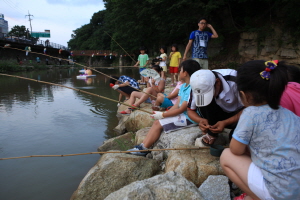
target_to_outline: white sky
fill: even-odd
[[[25,15],[28,15],[28,10],[33,17],[31,22],[32,26],[32,31],[42,32],[46,29],[51,30],[51,38],[40,38],[40,40],[44,40],[49,39],[48,41],[67,46],[67,42],[71,39],[71,35],[75,29],[79,28],[84,25],[89,23],[91,18],[94,13],[104,9],[104,4],[102,0],[0,0],[0,13],[4,14],[4,18],[8,21],[9,31],[13,26],[18,25],[25,25],[30,31],[30,24],[27,16],[25,19]]]

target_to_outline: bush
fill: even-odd
[[[19,71],[23,71],[27,69],[21,67],[17,62],[16,60],[2,60],[0,63],[0,72],[5,72],[10,71],[14,72]]]

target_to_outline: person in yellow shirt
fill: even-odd
[[[180,64],[181,58],[181,54],[178,50],[178,48],[177,44],[173,44],[171,48],[171,52],[169,56],[170,62],[170,66],[169,68],[171,76],[172,83],[171,84],[172,86],[176,86],[176,82],[178,78],[178,69]]]

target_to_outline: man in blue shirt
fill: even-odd
[[[199,29],[195,31],[193,31],[190,35],[189,41],[186,47],[185,52],[183,56],[183,60],[186,60],[187,54],[191,47],[192,47],[192,59],[196,60],[200,65],[203,69],[208,69],[208,66],[207,45],[210,38],[218,38],[218,35],[212,25],[208,24],[206,19],[202,17],[199,21],[198,25]],[[203,30],[207,27],[211,29],[212,33]]]

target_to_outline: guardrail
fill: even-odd
[[[68,51],[70,51],[70,49],[62,45],[51,42],[48,40],[42,40],[35,38],[30,38],[28,39],[24,37],[8,36],[6,35],[8,34],[0,33],[0,40],[3,40],[9,42],[21,43],[23,44],[34,45],[46,47],[52,48],[61,49]]]

